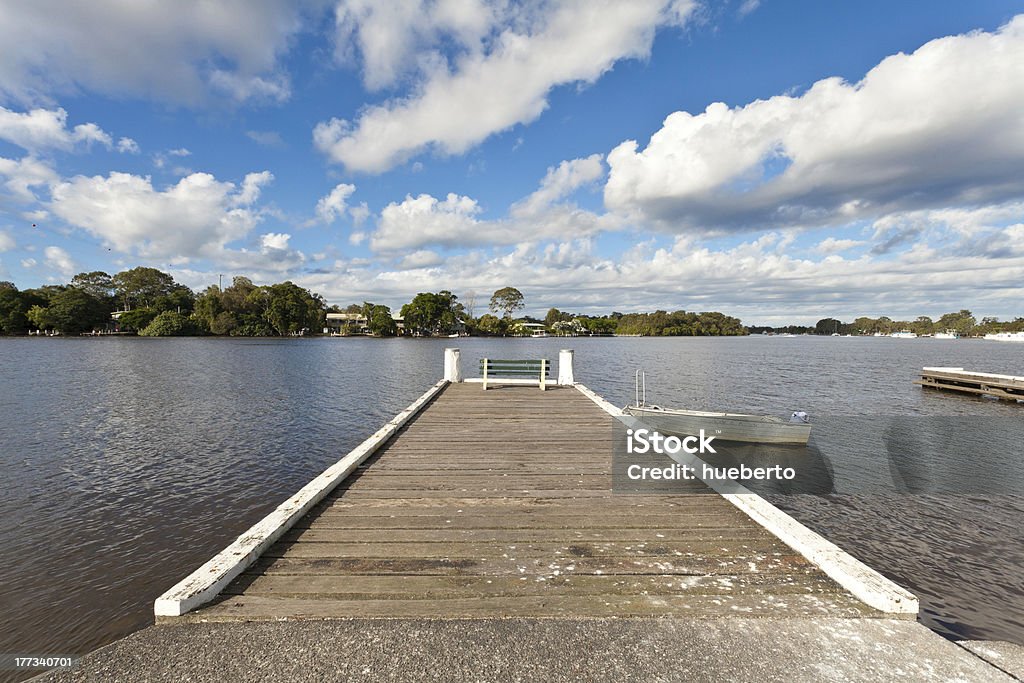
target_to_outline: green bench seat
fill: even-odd
[[[546,390],[546,384],[550,376],[550,361],[546,359],[527,360],[494,359],[484,358],[479,361],[480,372],[484,390],[488,389],[488,384],[530,384],[537,383],[542,390]]]

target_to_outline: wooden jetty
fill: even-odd
[[[640,617],[819,616],[913,618],[917,612],[916,599],[750,492],[717,495],[700,482],[680,483],[678,493],[655,495],[618,493],[612,490],[613,414],[615,409],[572,379],[571,353],[559,369],[559,383],[541,391],[534,387],[506,386],[487,391],[461,379],[457,357],[446,359],[446,377],[388,425],[233,544],[156,601],[157,621],[266,621],[333,618]]]
[[[992,397],[1007,400],[1024,401],[1024,377],[967,371],[960,367],[923,367],[920,379],[914,380],[915,384],[930,388]]]

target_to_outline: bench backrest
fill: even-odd
[[[482,376],[486,365],[486,375],[491,376],[518,377],[539,377],[543,367],[545,377],[550,376],[550,361],[546,359],[526,360],[492,359],[485,358],[479,360],[479,368]]]

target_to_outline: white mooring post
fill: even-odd
[[[574,384],[574,374],[573,367],[574,351],[570,349],[564,349],[559,352],[558,385],[568,385],[570,386]]]
[[[460,359],[460,350],[457,348],[446,348],[444,358],[444,379],[453,383],[458,383],[462,382],[462,377]]]

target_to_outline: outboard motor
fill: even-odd
[[[810,419],[808,413],[804,411],[794,411],[790,419],[790,423],[803,423],[805,424],[810,422]]]

